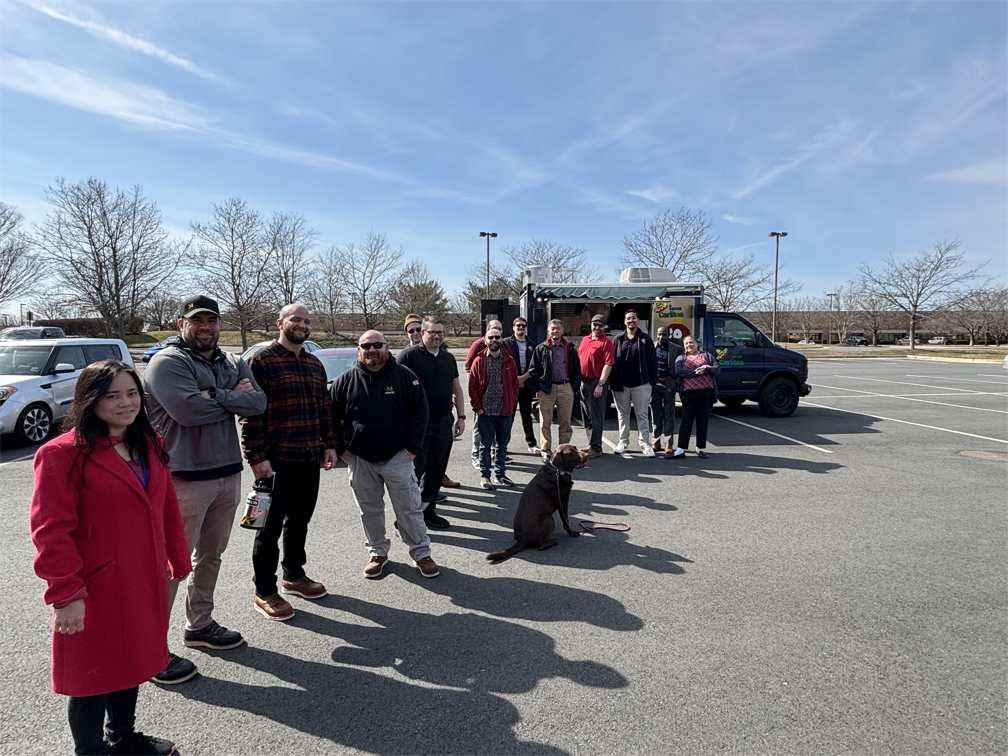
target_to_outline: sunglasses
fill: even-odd
[[[407,333],[409,334],[420,333],[422,330],[422,328],[418,327],[416,328],[407,329]]]
[[[386,345],[384,342],[376,342],[372,343],[363,343],[358,345],[361,350],[368,351],[372,349],[379,350]]]
[[[487,336],[486,339],[492,341],[497,340],[501,340],[501,336]]]
[[[527,328],[527,325],[525,324],[515,324],[514,328]]]

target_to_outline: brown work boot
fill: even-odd
[[[294,616],[294,611],[291,605],[277,593],[261,599],[257,594],[254,598],[254,605],[256,610],[268,619],[276,621],[284,621],[288,620]]]
[[[441,486],[448,488],[457,488],[461,486],[460,482],[455,481],[450,478],[446,473],[443,478]]]
[[[423,576],[427,578],[433,578],[439,575],[439,570],[436,564],[432,558],[428,556],[420,560],[415,562],[415,564]]]
[[[363,571],[365,577],[372,579],[380,577],[384,567],[388,560],[388,556],[381,556],[373,555],[370,558]]]
[[[307,599],[312,600],[319,599],[327,595],[327,591],[324,585],[319,582],[312,580],[306,576],[302,576],[300,579],[293,581],[283,580],[281,586],[284,593],[295,594]]]

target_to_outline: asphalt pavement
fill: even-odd
[[[519,426],[511,447],[518,490],[483,492],[469,461],[469,434],[455,446],[448,474],[463,483],[439,509],[453,527],[431,534],[440,577],[423,579],[395,537],[385,577],[373,582],[360,575],[367,556],[344,465],[325,474],[308,542],[308,575],[325,583],[331,595],[315,603],[293,597],[296,616],[288,623],[270,623],[252,610],[251,532],[235,526],[219,580],[215,619],[246,634],[248,645],[218,654],[183,648],[181,599],[173,615],[170,646],[199,664],[201,676],[177,687],[141,687],[138,727],[175,740],[183,754],[327,753],[746,754],[999,754],[1008,752],[1008,496],[1008,372],[996,365],[923,362],[896,358],[811,362],[812,393],[790,419],[768,420],[750,402],[734,410],[718,405],[710,425],[710,459],[645,459],[636,447],[623,459],[608,452],[616,440],[615,416],[607,421],[607,453],[576,474],[570,512],[578,517],[628,523],[630,532],[601,531],[491,565],[484,554],[511,544],[509,525],[521,490],[540,462],[525,451]],[[71,754],[64,699],[49,692],[49,609],[41,604],[42,583],[32,574],[27,518],[34,448],[3,449],[0,467],[5,503],[0,558],[9,586],[0,753]]]

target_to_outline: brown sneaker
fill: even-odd
[[[381,576],[384,567],[388,560],[388,556],[375,556],[377,555],[371,557],[364,569],[364,577],[373,579]]]
[[[425,578],[433,578],[439,575],[439,570],[436,564],[432,558],[428,556],[414,563]]]
[[[268,619],[276,621],[284,621],[288,620],[294,616],[294,611],[291,605],[277,593],[264,598],[257,596],[254,597],[254,605],[256,610]]]
[[[660,440],[653,442],[652,448],[654,452],[661,452],[662,450],[662,446],[660,442]]]
[[[451,488],[457,488],[461,486],[460,482],[455,481],[450,478],[447,474],[445,474],[442,481],[442,487]]]
[[[283,580],[281,584],[282,591],[285,593],[299,595],[306,599],[312,600],[319,599],[327,595],[327,591],[324,585],[305,576],[295,581]]]

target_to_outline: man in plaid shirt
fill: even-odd
[[[256,591],[254,602],[256,610],[271,620],[288,620],[294,615],[293,607],[277,593],[276,570],[280,555],[279,540],[283,534],[282,591],[315,600],[328,594],[325,587],[305,575],[307,530],[317,501],[321,464],[329,471],[337,462],[326,374],[321,362],[302,348],[310,333],[310,315],[303,305],[294,303],[284,307],[277,322],[280,335],[278,339],[252,356],[250,366],[256,381],[267,395],[267,406],[264,414],[242,419],[242,446],[256,478],[273,477],[272,501],[265,526],[256,534],[252,558]]]

